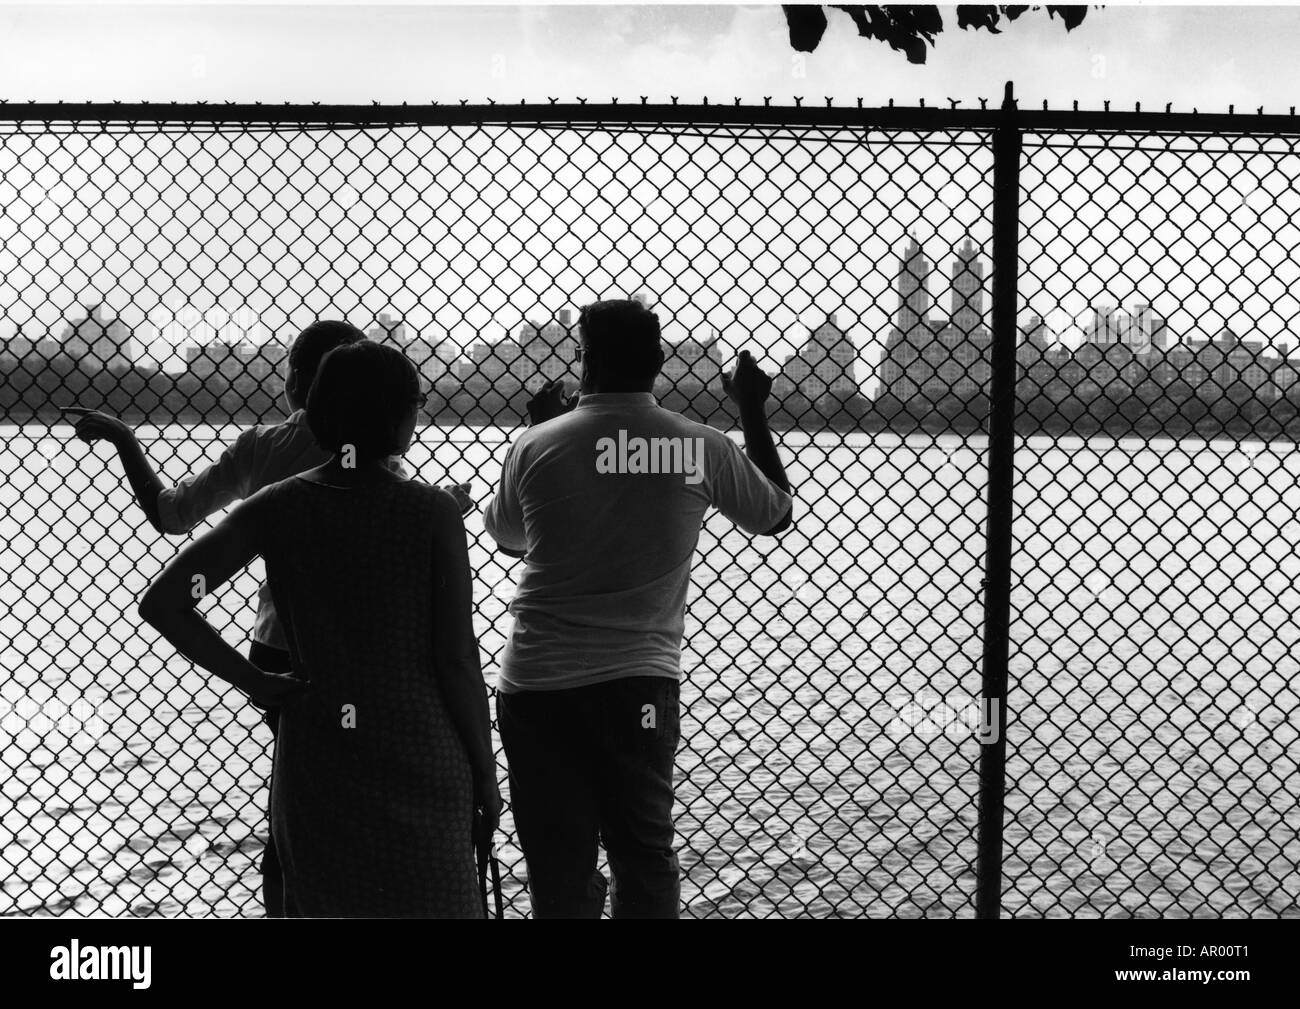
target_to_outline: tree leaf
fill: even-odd
[[[1087,5],[1059,5],[1046,7],[1050,15],[1059,14],[1064,22],[1067,32],[1072,30],[1084,21],[1087,11]]]
[[[935,7],[887,7],[876,5],[832,5],[837,9],[847,13],[857,26],[859,35],[886,42],[896,51],[902,51],[910,63],[921,64],[926,63],[926,40],[933,46],[933,33],[942,30],[942,20]]]
[[[827,27],[827,19],[824,11],[820,5],[782,5],[787,22],[791,46],[797,52],[814,52],[820,42]]]
[[[932,5],[828,5],[848,14],[854,23],[860,36],[887,43],[893,50],[903,52],[910,63],[925,64],[928,48],[935,45],[936,37],[944,31],[944,24],[939,8]],[[827,27],[827,18],[821,5],[783,5],[793,49],[809,53],[816,49]],[[957,27],[966,30],[983,28],[994,34],[1000,34],[1000,20],[1015,21],[1026,12],[1044,9],[1037,5],[958,5],[957,10]],[[1060,16],[1069,31],[1083,22],[1088,8],[1079,5],[1046,6],[1049,17]]]
[[[958,5],[957,9],[958,27],[963,30],[972,29],[978,30],[982,28],[994,34],[1001,33],[997,26],[1000,16],[997,7],[992,5]]]
[[[906,11],[906,16],[910,17],[911,28],[933,44],[933,36],[943,32],[943,23],[941,14],[937,6],[929,5],[898,8],[890,8],[891,12],[897,14]]]

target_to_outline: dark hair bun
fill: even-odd
[[[401,352],[392,347],[363,340],[338,347],[326,354],[321,362],[307,398],[306,415],[309,427],[318,444],[327,451],[337,454],[352,446],[359,462],[382,458],[405,451],[404,429],[419,406],[421,395],[418,370]]]

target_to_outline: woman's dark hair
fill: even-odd
[[[406,448],[403,429],[420,405],[422,398],[418,371],[411,361],[395,348],[364,340],[332,349],[322,360],[307,398],[306,417],[309,428],[320,447],[336,455],[352,445],[359,461],[370,461],[399,453]]]
[[[311,386],[321,362],[325,355],[337,347],[354,343],[366,339],[363,332],[348,322],[333,320],[318,320],[305,328],[296,338],[290,348],[288,356],[289,378],[304,399]]]

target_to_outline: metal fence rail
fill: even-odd
[[[485,501],[531,390],[550,377],[576,383],[576,306],[599,297],[649,292],[673,346],[657,391],[664,405],[731,431],[735,425],[717,376],[746,347],[777,375],[771,417],[801,503],[799,525],[776,542],[749,541],[715,516],[702,534],[687,617],[677,820],[687,916],[1289,915],[1297,913],[1296,622],[1295,384],[1279,346],[1295,320],[1297,124],[1293,117],[1020,111],[1009,99],[999,110],[622,104],[430,106],[0,105],[0,468],[2,597],[0,886],[7,914],[258,914],[256,861],[264,835],[269,736],[237,695],[196,672],[135,620],[134,599],[177,548],[142,523],[108,451],[74,443],[58,408],[77,402],[123,414],[169,480],[203,466],[245,424],[276,420],[285,341],[315,317],[346,318],[410,354],[435,395],[408,461],[429,482],[468,481]],[[476,617],[486,670],[495,672],[516,573],[469,517]],[[233,643],[247,640],[261,564],[207,606]],[[508,811],[503,826],[509,913],[526,913],[526,879]]]

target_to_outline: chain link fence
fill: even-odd
[[[1019,344],[1023,440],[1016,450],[1011,680],[1004,910],[1021,915],[1296,916],[1300,879],[1297,656],[1298,518],[1294,333],[1300,305],[1300,154],[1295,133],[1253,128],[1239,116],[1236,132],[1169,128],[1156,119],[1141,130],[1044,129],[1025,134],[1021,174],[1020,292],[1027,307]],[[1047,338],[1054,331],[1072,335],[1073,350]]]
[[[777,540],[749,540],[714,515],[701,536],[687,616],[676,814],[686,916],[974,916],[978,850],[1007,915],[1296,914],[1297,851],[1295,637],[1294,391],[1280,342],[1294,317],[1296,151],[1289,135],[1224,138],[1120,129],[1025,132],[1021,156],[995,164],[996,111],[580,106],[320,109],[314,108],[12,110],[0,130],[0,322],[3,615],[0,881],[8,914],[258,915],[258,859],[264,838],[269,735],[239,695],[193,669],[135,618],[135,598],[178,548],[144,524],[110,451],[75,442],[59,408],[76,403],[123,416],[169,481],[210,462],[244,425],[278,420],[286,342],[314,318],[345,318],[410,355],[433,393],[407,463],[429,483],[468,482],[485,502],[532,391],[549,378],[577,384],[576,307],[601,297],[643,296],[659,313],[670,352],[656,391],[663,405],[735,433],[719,375],[746,348],[775,376],[771,418],[799,500],[798,526]],[[518,564],[497,553],[474,514],[468,517],[477,629],[490,679],[504,642]],[[1004,818],[978,802],[989,734],[989,626],[1009,649]],[[231,643],[246,644],[261,563],[204,606]],[[990,427],[999,324],[1018,343],[1014,435]],[[1019,262],[995,274],[995,180],[1019,202]],[[507,808],[501,843],[508,914],[527,913],[526,876]],[[988,514],[997,445],[1015,465],[1010,514]],[[1000,522],[1013,539],[1010,573],[985,560]],[[1215,215],[1243,177],[1255,179],[1234,225]],[[1219,321],[1261,348],[1248,357],[1220,333]],[[1018,311],[994,318],[994,282]]]

